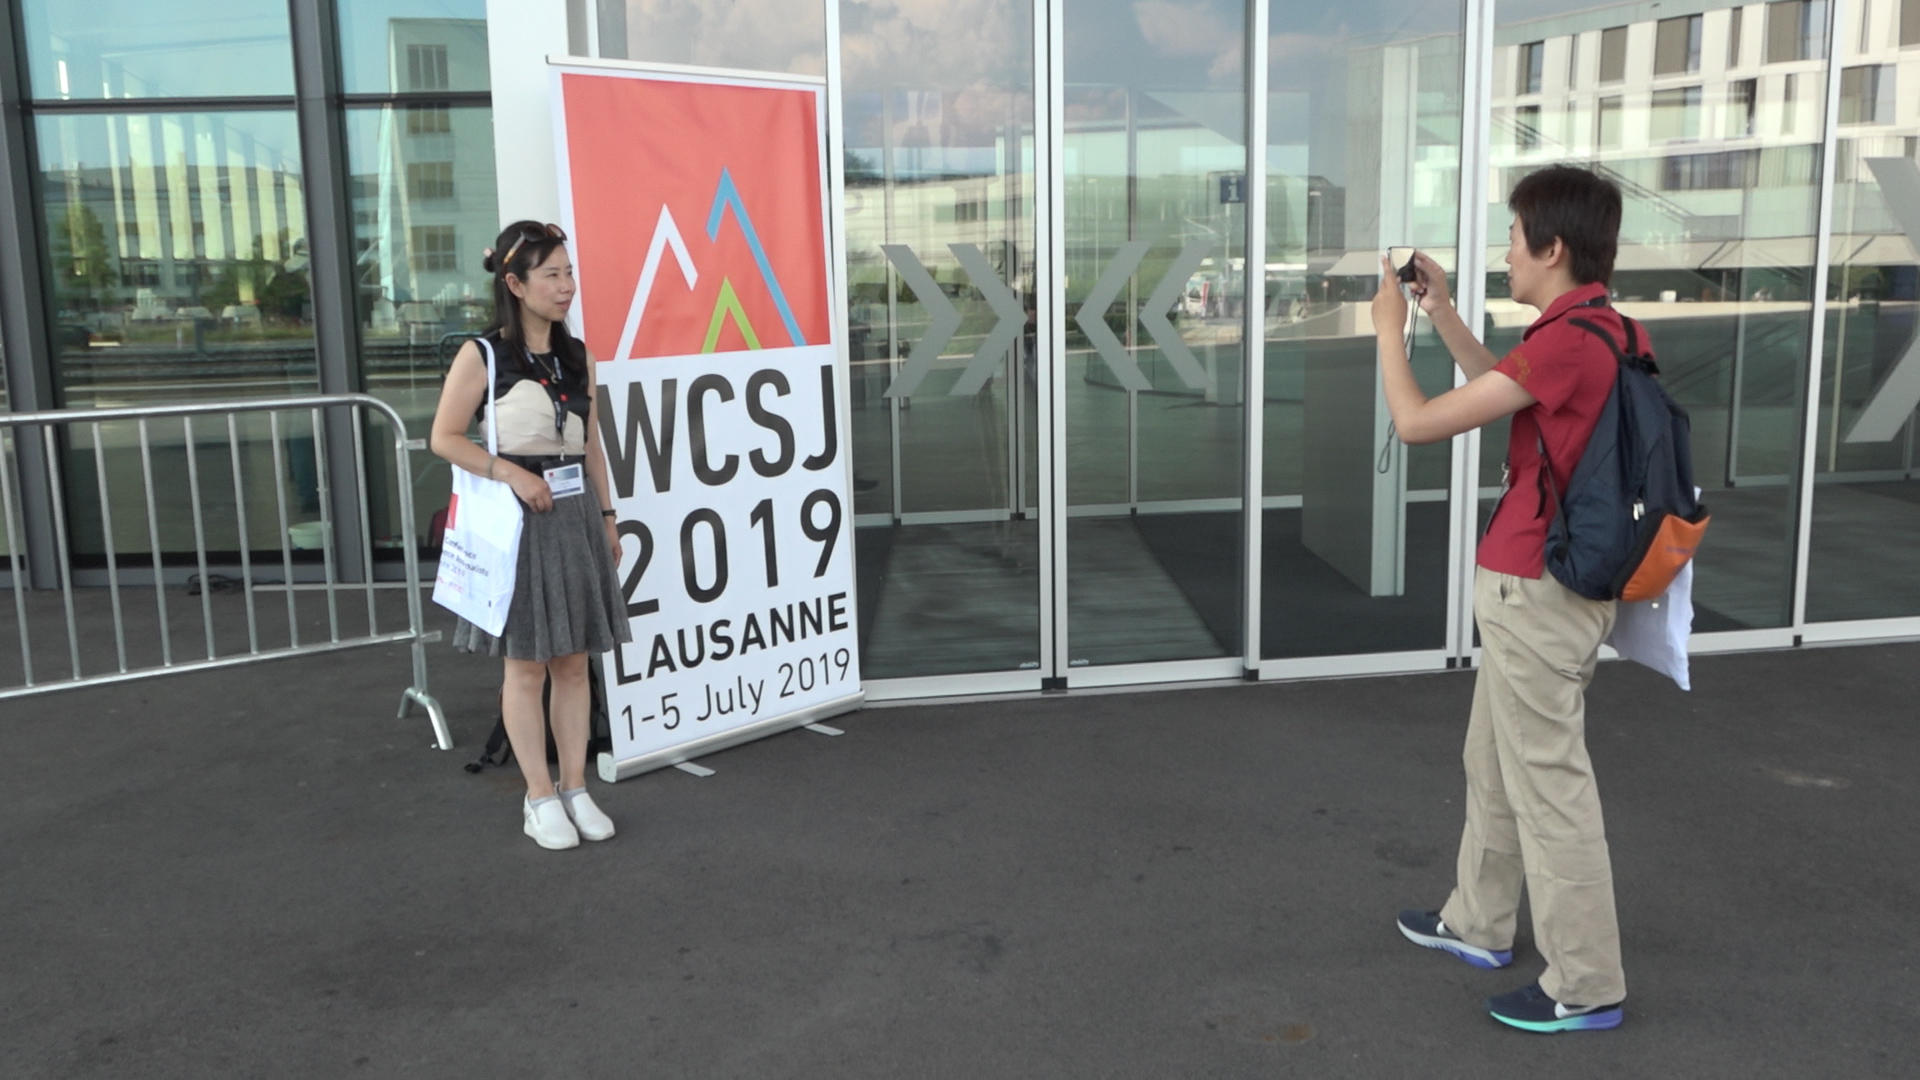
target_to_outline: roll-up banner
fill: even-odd
[[[856,708],[861,703],[848,458],[829,259],[824,86],[816,80],[634,66],[577,65],[554,61],[553,92],[562,213],[579,284],[573,309],[580,334],[598,360],[599,424],[622,541],[620,576],[634,641],[601,658],[613,747],[597,764],[604,780],[621,779]]]

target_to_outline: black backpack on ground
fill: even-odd
[[[602,691],[599,657],[589,657],[588,679],[590,691],[588,757],[589,768],[597,754],[611,750],[610,721]],[[503,766],[513,761],[513,751],[507,735],[503,714],[499,714],[480,757],[464,766],[468,772],[477,773],[490,766]],[[549,763],[558,762],[558,753],[549,724],[546,734],[546,758]],[[550,709],[551,683],[550,677],[544,686],[542,696],[543,709]]]
[[[1601,325],[1575,316],[1568,322],[1602,339],[1618,359],[1616,380],[1565,492],[1552,491],[1559,510],[1550,522],[1546,542],[1546,568],[1567,588],[1588,599],[1638,601],[1659,598],[1693,555],[1711,517],[1696,495],[1691,459],[1690,418],[1659,383],[1654,358],[1641,350],[1635,321],[1621,315],[1625,338],[1624,348]],[[1543,503],[1554,476],[1543,439],[1538,435]]]

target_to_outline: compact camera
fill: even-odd
[[[1389,247],[1388,252],[1389,263],[1393,268],[1399,281],[1410,284],[1418,281],[1418,272],[1413,259],[1416,249],[1412,247]]]

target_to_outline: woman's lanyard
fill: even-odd
[[[523,350],[541,386],[546,390],[554,408],[556,438],[564,442],[565,433],[566,405],[570,396],[565,392],[561,367],[557,352],[551,355],[551,366],[543,362],[523,344]]]

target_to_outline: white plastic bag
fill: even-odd
[[[515,585],[517,557],[524,520],[521,505],[507,483],[478,476],[456,466],[452,469],[453,479],[441,554],[432,599],[494,637],[504,630]],[[487,358],[487,424],[489,453],[497,453],[497,427],[494,414],[495,356],[488,341],[477,339]]]
[[[1606,640],[1623,658],[1640,663],[1673,679],[1681,690],[1690,692],[1690,668],[1687,647],[1693,619],[1691,596],[1694,561],[1688,560],[1664,595],[1653,600],[1631,603],[1619,602],[1613,631]]]

